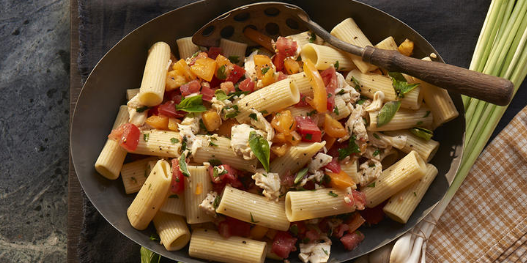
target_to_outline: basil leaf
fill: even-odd
[[[148,106],[144,106],[142,107],[136,108],[136,112],[140,113],[144,112],[144,111],[149,109],[149,108]]]
[[[311,32],[308,32],[309,37],[310,35],[309,42],[309,43],[313,43],[315,42],[317,37],[315,33]]]
[[[335,70],[337,70],[338,72],[339,68],[339,61],[337,60],[334,65]]]
[[[249,145],[251,149],[260,162],[263,166],[266,171],[269,172],[270,150],[268,142],[260,135],[253,131],[251,131],[249,137]]]
[[[409,92],[416,88],[419,84],[417,83],[413,84],[409,84],[405,78],[401,73],[395,72],[388,72],[389,75],[392,79],[392,85],[396,93],[399,98],[404,98],[404,95]]]
[[[338,197],[338,194],[334,193],[333,191],[329,191],[328,195],[332,196],[333,197]]]
[[[401,103],[400,101],[391,101],[384,104],[385,105],[381,108],[380,112],[377,117],[377,127],[380,127],[390,122],[398,110],[399,110]]]
[[[216,166],[222,165],[222,162],[220,160],[216,159],[210,159],[207,161],[211,164],[209,165]]]
[[[221,196],[218,194],[215,198],[213,202],[213,207],[216,209],[219,205],[219,204],[221,201]]]
[[[200,94],[201,95],[191,96],[193,97],[188,97],[181,101],[176,107],[177,110],[180,110],[188,112],[202,112],[207,111],[206,107],[202,105],[202,95]]]
[[[416,136],[425,140],[428,141],[433,137],[433,131],[423,128],[419,127],[415,127],[411,129],[410,128],[410,132]]]
[[[258,115],[254,113],[250,113],[252,114],[249,114],[249,117],[254,120],[257,121],[258,121],[257,116]]]
[[[236,64],[239,62],[239,58],[241,57],[233,55],[231,56],[229,56],[228,59],[229,59],[231,63]]]
[[[159,263],[161,259],[161,257],[160,255],[155,253],[144,247],[141,247],[140,251],[141,259],[141,263]]]
[[[307,167],[303,169],[298,172],[294,180],[294,184],[298,184],[303,178],[307,173],[308,172],[308,168]]]
[[[360,153],[360,149],[356,142],[355,143],[356,138],[354,134],[349,140],[348,142],[348,146],[346,148],[342,148],[338,149],[339,156],[338,159],[341,160],[345,159],[346,157],[356,153]]]
[[[179,161],[179,168],[181,172],[182,172],[185,177],[190,177],[190,174],[187,167],[185,153],[183,153],[180,158]]]
[[[261,73],[264,75],[268,72],[270,68],[268,67],[263,68],[261,69]]]
[[[226,95],[224,91],[220,89],[217,89],[215,92],[215,96],[217,100],[221,101],[226,100],[231,98],[233,96]]]
[[[352,76],[351,79],[354,84],[355,84],[354,89],[358,92],[362,91],[361,90],[361,86],[360,83],[356,78]]]
[[[225,80],[227,77],[226,71],[226,67],[227,66],[223,65],[219,67],[216,73],[218,79],[223,80]]]
[[[180,141],[176,138],[171,138],[170,140],[172,144],[175,144],[179,142]]]

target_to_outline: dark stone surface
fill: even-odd
[[[0,90],[2,94],[0,98],[0,157],[2,161],[0,165],[0,262],[64,262],[66,258],[66,236],[68,149],[69,140],[68,131],[69,101],[69,1],[65,0],[18,1],[13,0],[0,0]]]

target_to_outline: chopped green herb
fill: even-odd
[[[312,110],[314,111],[311,111],[306,114],[307,116],[311,116],[315,114],[317,114],[317,110]]]
[[[270,150],[269,144],[267,140],[266,140],[260,135],[253,131],[251,131],[249,137],[249,145],[251,149],[257,158],[263,166],[267,172],[269,172]]]
[[[216,159],[210,159],[207,161],[211,164],[210,165],[214,166],[218,166],[222,164],[222,162],[220,160]]]
[[[409,84],[406,79],[401,73],[397,72],[388,72],[388,74],[392,79],[392,85],[396,93],[399,98],[404,98],[404,95],[408,93],[417,87],[420,84]]]
[[[223,169],[220,173],[219,170],[217,167],[214,167],[213,170],[213,177],[216,178],[220,176],[228,173],[229,172],[225,169]]]
[[[414,196],[417,196],[416,192],[413,192]]]
[[[370,184],[366,186],[369,187],[374,188],[376,183],[375,181]]]
[[[217,78],[221,80],[225,80],[227,78],[226,69],[226,65],[223,65],[221,66],[217,69],[216,74]]]
[[[217,89],[215,92],[215,96],[217,100],[221,101],[229,99],[233,96],[231,95],[226,95],[224,91],[220,89]]]
[[[268,114],[268,111],[266,110],[264,110],[259,113],[263,113],[261,114],[264,115]]]
[[[380,140],[381,138],[377,133],[373,133],[373,135],[376,139]]]
[[[345,90],[343,89],[342,89],[336,94],[339,95],[344,95],[345,94]]]
[[[209,141],[209,146],[214,147],[216,147],[219,146],[211,141]]]
[[[197,57],[197,56],[200,52],[201,51],[197,51],[190,57],[192,58]]]
[[[176,138],[171,138],[170,140],[172,144],[175,144],[179,142],[180,141]]]
[[[221,200],[221,196],[219,195],[217,195],[214,200],[212,206],[216,209],[218,207]]]
[[[146,142],[148,142],[149,138],[149,133],[144,133],[143,136],[143,140]]]
[[[335,106],[334,111],[335,114],[338,115],[339,115],[339,111],[338,106]]]
[[[205,130],[207,130],[205,125],[202,119],[200,119],[199,122],[200,129]]]
[[[149,238],[151,241],[159,241],[160,239],[158,235],[156,234],[151,234]]]
[[[333,96],[331,95],[333,94],[329,93],[327,94],[327,98],[329,98]]]
[[[180,158],[179,161],[179,168],[182,173],[185,177],[190,177],[190,174],[187,168],[185,153],[183,153]]]
[[[326,174],[325,174],[321,181],[323,184],[329,184],[331,181],[331,177]],[[315,190],[314,188],[313,191]]]
[[[141,106],[143,107],[136,108],[136,112],[140,113],[144,112],[144,111],[149,109],[149,107],[147,106]]]
[[[359,105],[360,105],[364,104],[366,100],[364,99],[360,99],[355,103]]]
[[[321,248],[323,252],[327,255],[329,255],[328,251],[323,248]]]
[[[332,196],[333,197],[338,197],[338,194],[334,193],[333,191],[329,191],[328,195]]]
[[[309,43],[313,43],[315,42],[317,37],[315,33],[311,32],[308,32],[309,38],[310,36],[309,41]]]
[[[424,123],[421,121],[419,121],[415,124],[418,125],[422,125]]]
[[[298,172],[294,180],[294,184],[296,184],[300,183],[300,182],[304,177],[307,173],[308,172],[308,168],[307,167],[303,169]]]
[[[384,105],[377,116],[377,127],[380,127],[385,125],[390,122],[398,110],[399,110],[401,103],[400,101],[391,101],[384,104]]]
[[[419,127],[415,127],[411,129],[410,128],[410,132],[416,136],[427,141],[429,141],[433,136],[433,131],[423,128]]]
[[[305,138],[308,140],[312,140],[312,134],[308,134],[310,133],[306,134],[305,133]]]
[[[151,188],[151,182],[148,187],[148,190],[152,189]]]
[[[231,63],[236,64],[240,61],[239,59],[240,57],[238,56],[232,55],[227,58],[229,59]]]
[[[299,236],[298,235],[299,230],[297,225],[296,224],[292,224],[294,225],[291,225],[290,229],[289,229],[291,233],[295,236]]]
[[[339,61],[337,60],[334,65],[335,70],[337,70],[338,72],[339,68]]]
[[[342,160],[351,155],[360,153],[360,149],[356,142],[355,143],[356,138],[354,134],[348,141],[348,145],[346,148],[342,148],[338,149],[339,156],[338,159],[341,160]]]
[[[249,117],[254,120],[257,121],[258,121],[257,116],[258,115],[254,113],[250,113],[252,114],[249,114]]]
[[[240,113],[239,109],[237,105],[233,105],[231,106],[223,108],[226,109],[234,109],[234,111],[229,113],[224,116],[227,118],[234,118]]]
[[[261,71],[261,72],[264,76],[270,69],[269,67],[264,67],[266,68],[262,68]]]
[[[193,97],[188,97],[182,100],[176,107],[177,110],[180,110],[188,112],[202,112],[207,111],[207,107],[203,106],[202,99],[202,95],[200,94],[201,95],[191,96]]]
[[[253,212],[250,212],[251,222],[252,223],[257,224],[255,223],[259,223],[259,221],[255,221],[253,216],[252,213]]]
[[[360,92],[361,91],[361,87],[360,83],[356,78],[352,76],[351,78],[352,82],[356,85],[354,87],[356,91]]]
[[[155,253],[144,247],[141,247],[140,250],[141,259],[141,263],[159,263],[161,259],[161,257],[159,254]]]
[[[132,177],[130,178],[133,183],[136,184],[137,183],[137,179],[134,177]]]
[[[378,149],[376,149],[373,153],[373,155],[374,157],[380,154],[380,150]]]
[[[431,111],[426,111],[425,115],[422,117],[424,118],[428,117],[430,115]]]
[[[169,198],[179,199],[179,196],[177,194],[173,194],[168,197]]]

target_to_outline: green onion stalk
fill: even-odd
[[[479,37],[470,66],[471,70],[508,79],[514,84],[514,95],[527,75],[527,0],[492,0]],[[473,98],[462,96],[466,114],[466,121],[467,127],[463,154],[460,167],[452,183],[445,196],[425,219],[415,227],[413,231],[398,239],[393,248],[390,257],[390,263],[405,262],[425,262],[426,241],[430,236],[436,222],[444,211],[463,182],[485,146],[508,106],[499,106]]]

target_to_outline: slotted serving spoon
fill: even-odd
[[[498,105],[506,105],[510,102],[513,92],[513,83],[505,79],[438,62],[422,60],[405,56],[396,51],[378,49],[370,46],[361,47],[341,41],[333,36],[319,25],[310,19],[309,15],[301,8],[291,4],[279,2],[262,2],[241,6],[219,16],[204,26],[194,34],[192,39],[195,44],[202,46],[218,46],[221,37],[235,41],[256,44],[244,36],[243,31],[248,27],[273,34],[277,32],[284,36],[301,32],[308,29],[336,48],[361,57],[364,61],[385,69],[389,71],[405,73],[442,88],[492,103]]]

